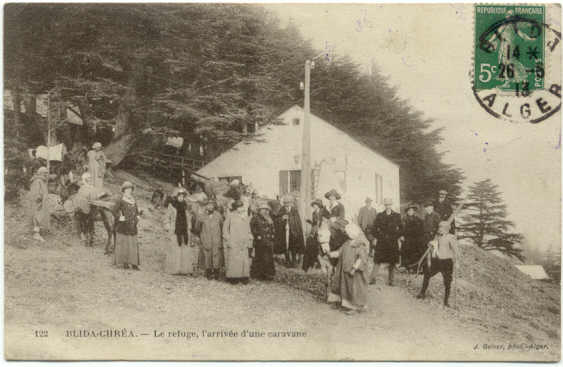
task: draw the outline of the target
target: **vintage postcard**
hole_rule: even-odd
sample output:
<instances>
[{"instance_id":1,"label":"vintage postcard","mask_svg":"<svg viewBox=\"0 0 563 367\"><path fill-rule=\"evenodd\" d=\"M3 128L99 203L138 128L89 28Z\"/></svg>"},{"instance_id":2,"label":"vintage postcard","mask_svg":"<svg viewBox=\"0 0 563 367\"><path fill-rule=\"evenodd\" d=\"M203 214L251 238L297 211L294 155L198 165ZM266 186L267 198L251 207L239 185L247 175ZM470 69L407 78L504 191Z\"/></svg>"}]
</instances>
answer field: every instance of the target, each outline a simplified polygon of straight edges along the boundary
<instances>
[{"instance_id":1,"label":"vintage postcard","mask_svg":"<svg viewBox=\"0 0 563 367\"><path fill-rule=\"evenodd\" d=\"M4 351L7 360L356 361L559 361L561 348L561 4L198 3L16 3L4 5L4 114Z\"/></svg>"}]
</instances>

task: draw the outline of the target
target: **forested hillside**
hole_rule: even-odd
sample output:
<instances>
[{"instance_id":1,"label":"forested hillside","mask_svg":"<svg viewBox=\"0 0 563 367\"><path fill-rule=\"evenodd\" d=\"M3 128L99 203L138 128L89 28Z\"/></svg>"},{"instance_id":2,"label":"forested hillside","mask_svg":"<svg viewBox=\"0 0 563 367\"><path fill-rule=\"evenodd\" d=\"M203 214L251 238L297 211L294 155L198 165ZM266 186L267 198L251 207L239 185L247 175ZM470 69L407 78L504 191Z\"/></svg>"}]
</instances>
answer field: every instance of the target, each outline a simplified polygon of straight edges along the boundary
<instances>
[{"instance_id":1,"label":"forested hillside","mask_svg":"<svg viewBox=\"0 0 563 367\"><path fill-rule=\"evenodd\" d=\"M275 16L259 6L242 5L160 4L10 4L5 7L5 84L16 100L30 104L35 95L51 92L74 109L85 123L83 128L60 123L56 134L74 151L96 140L105 126L114 130L106 152L114 162L120 162L133 145L141 131L147 127L228 147L246 136L245 132L274 121L276 114L295 103L302 104L303 95L298 85L303 79L305 60L319 53L291 25L282 29ZM459 170L443 163L436 148L441 139L440 130L432 129L431 120L408 105L376 69L371 75L362 74L354 63L342 54L318 59L314 70L311 95L312 112L332 122L369 146L401 165L401 195L404 200L423 200L443 186L456 196L463 176ZM46 135L46 122L30 107L15 114L6 128L6 160L21 152L21 147L39 143Z\"/></svg>"}]
</instances>

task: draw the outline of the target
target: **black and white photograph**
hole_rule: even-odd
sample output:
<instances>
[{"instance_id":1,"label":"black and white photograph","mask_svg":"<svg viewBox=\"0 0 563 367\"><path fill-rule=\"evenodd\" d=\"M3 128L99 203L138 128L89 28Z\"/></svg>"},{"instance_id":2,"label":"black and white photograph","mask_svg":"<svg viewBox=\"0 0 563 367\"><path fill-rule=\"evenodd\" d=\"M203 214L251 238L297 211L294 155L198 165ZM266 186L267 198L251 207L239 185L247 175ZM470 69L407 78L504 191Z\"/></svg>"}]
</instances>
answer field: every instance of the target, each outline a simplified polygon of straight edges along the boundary
<instances>
[{"instance_id":1,"label":"black and white photograph","mask_svg":"<svg viewBox=\"0 0 563 367\"><path fill-rule=\"evenodd\" d=\"M561 353L561 4L473 3L142 3L66 3L4 2L3 17L4 358L9 361L373 361L559 362Z\"/></svg>"}]
</instances>

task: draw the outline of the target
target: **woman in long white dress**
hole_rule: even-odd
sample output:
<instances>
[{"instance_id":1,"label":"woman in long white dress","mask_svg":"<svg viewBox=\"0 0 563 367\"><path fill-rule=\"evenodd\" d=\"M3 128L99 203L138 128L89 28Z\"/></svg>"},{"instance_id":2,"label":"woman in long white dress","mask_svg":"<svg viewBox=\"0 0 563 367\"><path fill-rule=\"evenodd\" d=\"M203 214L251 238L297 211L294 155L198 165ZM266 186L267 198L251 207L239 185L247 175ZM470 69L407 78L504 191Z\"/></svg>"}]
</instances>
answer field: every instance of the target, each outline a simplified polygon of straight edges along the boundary
<instances>
[{"instance_id":1,"label":"woman in long white dress","mask_svg":"<svg viewBox=\"0 0 563 367\"><path fill-rule=\"evenodd\" d=\"M169 238L165 267L165 271L170 274L177 275L185 275L194 273L194 269L197 259L198 250L191 238L190 232L191 222L191 214L188 209L186 201L187 192L183 189L179 189L171 199L168 204L166 221Z\"/></svg>"}]
</instances>

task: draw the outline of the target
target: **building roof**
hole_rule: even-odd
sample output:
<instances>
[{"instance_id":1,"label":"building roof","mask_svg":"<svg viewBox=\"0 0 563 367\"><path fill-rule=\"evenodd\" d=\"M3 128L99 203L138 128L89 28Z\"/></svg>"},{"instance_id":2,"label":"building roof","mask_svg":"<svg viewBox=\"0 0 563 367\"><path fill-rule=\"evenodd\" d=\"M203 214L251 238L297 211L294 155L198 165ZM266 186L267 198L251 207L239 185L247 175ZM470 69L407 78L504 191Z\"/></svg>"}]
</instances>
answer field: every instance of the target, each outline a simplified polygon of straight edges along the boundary
<instances>
[{"instance_id":1,"label":"building roof","mask_svg":"<svg viewBox=\"0 0 563 367\"><path fill-rule=\"evenodd\" d=\"M549 275L548 275L542 265L516 265L516 268L533 279L535 280L539 280L550 279Z\"/></svg>"},{"instance_id":2,"label":"building roof","mask_svg":"<svg viewBox=\"0 0 563 367\"><path fill-rule=\"evenodd\" d=\"M384 155L377 151L376 151L365 143L361 141L356 137L345 131L340 127L335 124L320 117L312 113L311 112L311 116L312 116L328 124L337 129L353 140L360 145L366 148L375 153L386 160L390 163L398 167L401 166L400 165ZM304 112L304 110L299 104L294 104L294 105L286 109L282 112L278 114L278 118L289 111L293 109L298 109ZM270 125L265 125L268 126Z\"/></svg>"}]
</instances>

